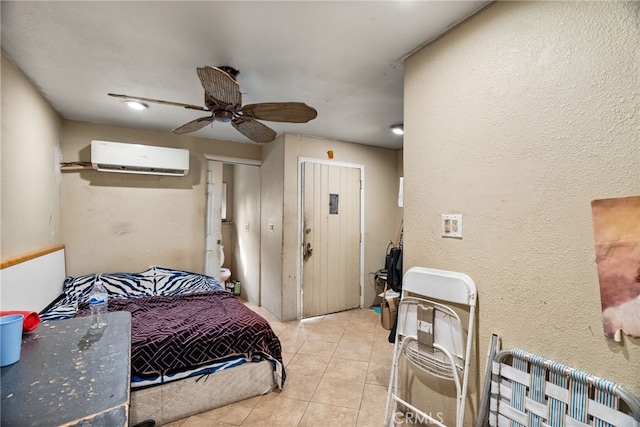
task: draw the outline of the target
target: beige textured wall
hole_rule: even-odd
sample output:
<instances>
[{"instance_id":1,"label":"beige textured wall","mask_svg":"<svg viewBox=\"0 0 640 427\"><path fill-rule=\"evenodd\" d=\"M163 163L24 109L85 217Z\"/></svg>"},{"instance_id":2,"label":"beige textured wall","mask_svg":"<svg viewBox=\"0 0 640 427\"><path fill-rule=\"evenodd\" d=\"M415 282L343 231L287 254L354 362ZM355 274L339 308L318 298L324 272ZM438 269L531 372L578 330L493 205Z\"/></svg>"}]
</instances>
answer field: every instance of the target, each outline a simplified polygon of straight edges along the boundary
<instances>
[{"instance_id":1,"label":"beige textured wall","mask_svg":"<svg viewBox=\"0 0 640 427\"><path fill-rule=\"evenodd\" d=\"M253 159L260 159L260 147L256 145L211 140L162 132L155 132L74 121L64 121L62 150L64 162L90 161L90 141L96 139L190 149L190 171L187 177L173 177L88 171L63 174L61 189L61 234L67 249L67 272L72 276L91 272L141 271L152 265L159 265L202 273L204 264L204 241L207 162L203 154L212 154Z\"/></svg>"},{"instance_id":2,"label":"beige textured wall","mask_svg":"<svg viewBox=\"0 0 640 427\"><path fill-rule=\"evenodd\" d=\"M405 64L404 166L405 170L405 268L420 265L465 272L477 282L479 293L479 331L475 362L483 379L490 333L500 334L504 347L520 347L616 381L640 396L640 339L626 337L620 345L603 337L590 203L592 199L640 195L640 34L638 2L501 2L495 3L408 59ZM444 213L463 213L463 240L443 239L440 235L440 216Z\"/></svg>"},{"instance_id":3,"label":"beige textured wall","mask_svg":"<svg viewBox=\"0 0 640 427\"><path fill-rule=\"evenodd\" d=\"M260 298L260 215L261 211L260 204L260 192L261 184L260 179L261 171L260 167L247 165L234 165L234 191L236 195L234 199L234 209L236 213L234 220L235 239L236 243L232 276L241 282L242 297L253 303L260 304Z\"/></svg>"},{"instance_id":4,"label":"beige textured wall","mask_svg":"<svg viewBox=\"0 0 640 427\"><path fill-rule=\"evenodd\" d=\"M283 288L282 284L283 272L283 219L284 187L284 137L280 136L273 142L263 145L262 150L261 181L261 220L260 236L261 246L260 251L261 305L278 318L282 318L282 297ZM271 224L273 231L268 231Z\"/></svg>"},{"instance_id":5,"label":"beige textured wall","mask_svg":"<svg viewBox=\"0 0 640 427\"><path fill-rule=\"evenodd\" d=\"M1 239L0 256L3 260L61 243L59 224L59 199L61 175L58 164L60 157L60 144L62 120L16 66L2 52L1 59L1 74L0 97L1 101L0 170Z\"/></svg>"},{"instance_id":6,"label":"beige textured wall","mask_svg":"<svg viewBox=\"0 0 640 427\"><path fill-rule=\"evenodd\" d=\"M366 308L374 302L373 280L368 274L384 267L384 257L388 242L394 240L400 226L401 210L397 207L398 175L396 150L374 148L362 145L321 139L296 135L285 135L284 193L283 230L283 248L282 293L283 297L282 310L283 319L290 320L296 318L299 300L298 283L299 279L298 274L299 253L298 248L299 199L298 182L298 157L306 157L320 159L327 159L327 150L334 150L334 161L364 165L365 197L364 216L365 220L364 249L364 301Z\"/></svg>"}]
</instances>

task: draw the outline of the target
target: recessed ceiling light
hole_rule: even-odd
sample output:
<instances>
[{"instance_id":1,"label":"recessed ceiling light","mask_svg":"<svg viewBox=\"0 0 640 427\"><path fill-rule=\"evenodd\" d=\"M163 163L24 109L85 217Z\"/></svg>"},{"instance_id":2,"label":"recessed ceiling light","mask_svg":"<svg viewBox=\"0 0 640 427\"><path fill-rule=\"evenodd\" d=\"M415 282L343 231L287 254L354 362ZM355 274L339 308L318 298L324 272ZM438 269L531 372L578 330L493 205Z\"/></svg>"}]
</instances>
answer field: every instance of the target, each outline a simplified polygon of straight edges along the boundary
<instances>
[{"instance_id":1,"label":"recessed ceiling light","mask_svg":"<svg viewBox=\"0 0 640 427\"><path fill-rule=\"evenodd\" d=\"M404 133L403 128L403 124L395 124L397 125L392 125L390 128L393 133L399 135L403 135Z\"/></svg>"},{"instance_id":2,"label":"recessed ceiling light","mask_svg":"<svg viewBox=\"0 0 640 427\"><path fill-rule=\"evenodd\" d=\"M136 110L144 110L148 108L147 104L143 102L135 100L125 100L124 103L130 108Z\"/></svg>"}]
</instances>

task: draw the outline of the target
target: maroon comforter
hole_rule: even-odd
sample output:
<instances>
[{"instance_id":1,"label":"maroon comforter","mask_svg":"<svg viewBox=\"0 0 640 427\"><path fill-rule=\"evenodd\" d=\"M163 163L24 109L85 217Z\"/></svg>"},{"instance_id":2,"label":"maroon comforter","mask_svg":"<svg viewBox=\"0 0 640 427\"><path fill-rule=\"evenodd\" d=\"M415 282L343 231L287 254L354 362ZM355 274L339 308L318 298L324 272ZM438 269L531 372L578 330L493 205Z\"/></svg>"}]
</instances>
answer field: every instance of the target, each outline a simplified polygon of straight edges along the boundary
<instances>
[{"instance_id":1,"label":"maroon comforter","mask_svg":"<svg viewBox=\"0 0 640 427\"><path fill-rule=\"evenodd\" d=\"M131 362L133 375L143 376L163 374L178 370L190 369L234 357L244 357L248 359L256 356L277 361L282 367L281 345L277 337L266 320L241 303L232 295L224 291L209 291L169 296L157 296L128 299L110 299L108 305L108 311L129 311L132 317L131 344ZM89 316L89 309L81 307L76 316ZM282 369L282 381L284 384L284 369Z\"/></svg>"}]
</instances>

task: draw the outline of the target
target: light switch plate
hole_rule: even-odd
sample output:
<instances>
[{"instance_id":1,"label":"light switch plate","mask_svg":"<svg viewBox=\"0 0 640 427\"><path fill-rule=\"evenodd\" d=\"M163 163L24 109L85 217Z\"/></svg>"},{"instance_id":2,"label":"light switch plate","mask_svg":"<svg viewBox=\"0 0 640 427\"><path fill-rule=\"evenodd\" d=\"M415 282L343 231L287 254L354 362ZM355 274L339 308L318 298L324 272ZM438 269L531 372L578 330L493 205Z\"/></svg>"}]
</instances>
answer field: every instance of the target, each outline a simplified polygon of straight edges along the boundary
<instances>
[{"instance_id":1,"label":"light switch plate","mask_svg":"<svg viewBox=\"0 0 640 427\"><path fill-rule=\"evenodd\" d=\"M442 237L456 238L461 239L462 237L462 214L442 214L441 219Z\"/></svg>"}]
</instances>

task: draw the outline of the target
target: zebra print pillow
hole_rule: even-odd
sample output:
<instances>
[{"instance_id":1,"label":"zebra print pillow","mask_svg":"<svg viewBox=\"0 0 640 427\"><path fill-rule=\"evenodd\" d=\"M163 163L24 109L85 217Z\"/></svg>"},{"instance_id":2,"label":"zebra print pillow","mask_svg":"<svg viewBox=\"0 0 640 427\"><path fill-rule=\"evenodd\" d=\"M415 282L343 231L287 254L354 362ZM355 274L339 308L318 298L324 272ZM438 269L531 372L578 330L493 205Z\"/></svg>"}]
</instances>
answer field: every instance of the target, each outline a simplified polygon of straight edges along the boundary
<instances>
[{"instance_id":1,"label":"zebra print pillow","mask_svg":"<svg viewBox=\"0 0 640 427\"><path fill-rule=\"evenodd\" d=\"M77 277L66 277L63 286L63 292L69 297L75 298L79 301L85 301L90 293L97 276L99 276L110 297L119 298L131 298L149 296L153 296L154 282L154 274L153 267L143 272L134 274L126 273L90 274Z\"/></svg>"},{"instance_id":2,"label":"zebra print pillow","mask_svg":"<svg viewBox=\"0 0 640 427\"><path fill-rule=\"evenodd\" d=\"M141 273L107 273L99 275L108 293L110 298L134 298L159 295L176 295L203 291L224 290L220 282L212 277L190 272L154 266ZM96 278L97 274L90 274L77 277L66 277L63 286L65 297L56 303L49 309L40 315L41 321L63 319L73 317L77 310L78 303L87 301Z\"/></svg>"},{"instance_id":3,"label":"zebra print pillow","mask_svg":"<svg viewBox=\"0 0 640 427\"><path fill-rule=\"evenodd\" d=\"M60 300L51 307L44 312L39 314L41 321L60 320L70 318L74 316L77 310L77 300L67 296Z\"/></svg>"},{"instance_id":4,"label":"zebra print pillow","mask_svg":"<svg viewBox=\"0 0 640 427\"><path fill-rule=\"evenodd\" d=\"M155 279L154 295L164 296L204 291L224 290L220 282L212 277L180 270L175 270L154 265Z\"/></svg>"}]
</instances>

